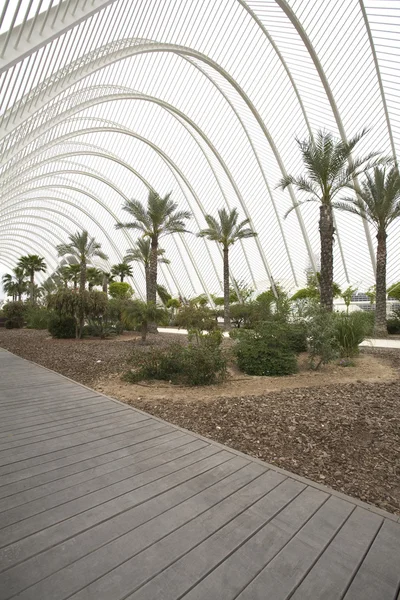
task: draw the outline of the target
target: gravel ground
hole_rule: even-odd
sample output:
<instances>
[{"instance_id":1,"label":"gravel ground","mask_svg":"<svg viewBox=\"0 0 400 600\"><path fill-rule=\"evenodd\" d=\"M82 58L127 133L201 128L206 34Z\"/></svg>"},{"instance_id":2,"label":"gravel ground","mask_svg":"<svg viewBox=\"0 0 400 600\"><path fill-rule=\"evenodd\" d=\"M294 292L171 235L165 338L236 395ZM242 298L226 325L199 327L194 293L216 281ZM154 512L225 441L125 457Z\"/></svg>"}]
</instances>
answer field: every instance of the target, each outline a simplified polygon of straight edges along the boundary
<instances>
[{"instance_id":1,"label":"gravel ground","mask_svg":"<svg viewBox=\"0 0 400 600\"><path fill-rule=\"evenodd\" d=\"M378 383L359 382L273 391L264 395L217 398L211 401L190 401L165 399L154 401L135 399L131 404L154 415L288 470L385 509L400 514L400 380ZM114 375L120 372L137 339L132 335L125 344L118 340L99 341L95 340L49 340L47 332L0 329L0 346L85 384L94 386L100 375ZM390 362L399 372L400 366L400 352L391 350L367 350ZM163 336L157 336L157 344L168 343Z\"/></svg>"}]
</instances>

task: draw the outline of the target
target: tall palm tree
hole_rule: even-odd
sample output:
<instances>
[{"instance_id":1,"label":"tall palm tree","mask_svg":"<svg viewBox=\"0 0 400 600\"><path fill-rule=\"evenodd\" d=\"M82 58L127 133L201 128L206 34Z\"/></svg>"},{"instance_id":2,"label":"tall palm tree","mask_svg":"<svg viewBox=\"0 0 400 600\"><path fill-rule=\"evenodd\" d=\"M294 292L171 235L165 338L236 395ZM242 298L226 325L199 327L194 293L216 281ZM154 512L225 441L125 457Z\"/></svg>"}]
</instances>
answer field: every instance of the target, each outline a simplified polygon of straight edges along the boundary
<instances>
[{"instance_id":1,"label":"tall palm tree","mask_svg":"<svg viewBox=\"0 0 400 600\"><path fill-rule=\"evenodd\" d=\"M18 266L13 268L12 274L5 274L2 278L2 282L4 291L9 295L13 297L13 300L21 301L23 292L24 294L27 290L26 273L24 268Z\"/></svg>"},{"instance_id":2,"label":"tall palm tree","mask_svg":"<svg viewBox=\"0 0 400 600\"><path fill-rule=\"evenodd\" d=\"M117 223L115 228L127 228L139 230L145 238L149 238L151 245L149 272L149 277L147 289L147 301L156 303L157 289L157 273L159 241L161 237L175 233L182 233L186 231L185 226L185 221L192 217L190 211L177 211L178 204L172 201L170 193L162 197L154 191L149 191L149 193L146 207L140 202L136 200L128 200L122 208L133 217L133 221L125 223Z\"/></svg>"},{"instance_id":3,"label":"tall palm tree","mask_svg":"<svg viewBox=\"0 0 400 600\"><path fill-rule=\"evenodd\" d=\"M37 255L25 255L20 258L18 262L18 266L24 270L30 279L30 291L29 295L32 303L35 303L35 282L34 280L36 272L45 272L47 268L44 258Z\"/></svg>"},{"instance_id":4,"label":"tall palm tree","mask_svg":"<svg viewBox=\"0 0 400 600\"><path fill-rule=\"evenodd\" d=\"M90 237L87 231L85 230L81 232L78 232L69 236L69 243L65 244L61 244L57 246L57 250L60 257L69 255L75 257L78 261L80 268L80 293L85 290L87 278L87 265L93 257L97 257L107 261L108 256L101 250L101 244L96 241L94 237Z\"/></svg>"},{"instance_id":5,"label":"tall palm tree","mask_svg":"<svg viewBox=\"0 0 400 600\"><path fill-rule=\"evenodd\" d=\"M360 189L351 186L356 193L355 197L345 197L342 202L335 204L338 209L356 214L374 226L377 233L376 270L376 304L374 333L376 337L387 337L386 304L386 277L387 255L387 231L390 224L400 216L400 175L397 165L388 168L376 166L372 173L367 173Z\"/></svg>"},{"instance_id":6,"label":"tall palm tree","mask_svg":"<svg viewBox=\"0 0 400 600\"><path fill-rule=\"evenodd\" d=\"M198 233L198 237L206 237L208 240L215 241L223 246L223 270L224 292L224 326L227 331L230 327L230 318L229 299L230 295L229 282L229 249L237 240L254 237L258 234L248 227L249 223L249 218L238 223L239 215L237 209L234 208L228 211L224 208L218 211L218 220L209 214L204 217L209 228L204 229Z\"/></svg>"},{"instance_id":7,"label":"tall palm tree","mask_svg":"<svg viewBox=\"0 0 400 600\"><path fill-rule=\"evenodd\" d=\"M290 175L283 177L278 186L284 189L291 185L301 192L305 192L309 196L303 201L299 202L290 209L287 214L305 202L317 202L320 206L319 226L321 250L320 266L321 278L320 282L321 296L321 305L331 312L333 308L333 247L335 230L333 217L334 199L360 175L380 162L376 157L376 152L371 153L364 157L352 159L352 153L356 145L366 134L368 130L364 130L346 142L335 138L330 133L318 131L315 138L311 137L303 141L297 139L305 169L305 175L297 177Z\"/></svg>"},{"instance_id":8,"label":"tall palm tree","mask_svg":"<svg viewBox=\"0 0 400 600\"><path fill-rule=\"evenodd\" d=\"M111 274L116 277L120 277L120 282L123 282L125 277L132 277L133 273L132 268L130 265L125 262L123 262L112 266L111 270Z\"/></svg>"},{"instance_id":9,"label":"tall palm tree","mask_svg":"<svg viewBox=\"0 0 400 600\"><path fill-rule=\"evenodd\" d=\"M146 289L146 298L148 298L149 294L150 261L151 257L151 243L149 238L142 237L136 240L134 247L127 250L127 253L124 259L125 262L138 262L143 265L145 273ZM165 250L161 248L157 248L157 260L158 264L169 264L170 262L165 256Z\"/></svg>"}]
</instances>

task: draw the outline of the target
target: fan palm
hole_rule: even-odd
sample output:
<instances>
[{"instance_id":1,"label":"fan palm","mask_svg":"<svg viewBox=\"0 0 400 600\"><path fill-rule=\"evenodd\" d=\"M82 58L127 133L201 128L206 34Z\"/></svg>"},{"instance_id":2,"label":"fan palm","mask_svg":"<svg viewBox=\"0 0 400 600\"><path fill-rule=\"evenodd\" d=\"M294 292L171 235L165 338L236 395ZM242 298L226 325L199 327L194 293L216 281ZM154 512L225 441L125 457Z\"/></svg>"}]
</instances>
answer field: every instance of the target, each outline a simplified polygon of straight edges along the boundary
<instances>
[{"instance_id":1,"label":"fan palm","mask_svg":"<svg viewBox=\"0 0 400 600\"><path fill-rule=\"evenodd\" d=\"M149 238L151 246L148 283L147 288L147 302L156 302L157 290L157 267L159 260L159 241L161 237L172 234L185 232L185 221L191 217L191 213L187 211L177 211L178 205L171 200L171 192L163 197L153 191L149 191L146 208L140 201L132 200L126 201L123 209L131 215L134 220L130 222L116 224L116 228L126 228L135 229L141 232L145 238Z\"/></svg>"},{"instance_id":2,"label":"fan palm","mask_svg":"<svg viewBox=\"0 0 400 600\"><path fill-rule=\"evenodd\" d=\"M96 241L94 237L90 237L87 231L78 232L69 236L69 243L65 244L61 244L57 246L57 250L60 257L69 255L75 257L78 261L80 268L80 293L85 290L87 278L87 263L95 257L107 260L107 256L101 249L101 244Z\"/></svg>"},{"instance_id":3,"label":"fan palm","mask_svg":"<svg viewBox=\"0 0 400 600\"><path fill-rule=\"evenodd\" d=\"M37 255L25 255L20 258L18 262L18 266L24 270L29 277L30 281L30 293L29 293L31 302L35 303L35 282L34 280L36 272L45 272L47 268L44 258Z\"/></svg>"},{"instance_id":4,"label":"fan palm","mask_svg":"<svg viewBox=\"0 0 400 600\"><path fill-rule=\"evenodd\" d=\"M120 282L123 282L125 277L132 277L133 274L131 266L125 262L122 262L112 266L111 270L111 274L116 277L120 277Z\"/></svg>"},{"instance_id":5,"label":"fan palm","mask_svg":"<svg viewBox=\"0 0 400 600\"><path fill-rule=\"evenodd\" d=\"M356 193L355 197L345 197L342 202L335 204L338 209L356 214L374 226L376 230L377 243L376 260L376 303L374 335L378 337L387 336L386 307L386 277L387 255L387 231L390 224L400 216L400 174L396 165L389 168L376 166L372 173L367 173L360 189L351 186Z\"/></svg>"},{"instance_id":6,"label":"fan palm","mask_svg":"<svg viewBox=\"0 0 400 600\"><path fill-rule=\"evenodd\" d=\"M364 130L346 142L336 139L329 133L318 131L315 139L311 137L303 141L296 139L299 146L306 173L302 176L297 177L290 175L283 177L278 186L284 189L291 185L295 186L300 192L305 192L309 196L303 201L299 202L290 209L287 214L306 202L317 202L320 206L320 214L319 225L321 252L320 257L320 273L321 305L331 312L333 308L333 254L334 230L333 211L335 198L360 175L380 162L376 157L378 153L374 152L360 158L352 159L351 155L356 145L366 134L368 130Z\"/></svg>"},{"instance_id":7,"label":"fan palm","mask_svg":"<svg viewBox=\"0 0 400 600\"><path fill-rule=\"evenodd\" d=\"M223 273L224 295L224 325L225 329L230 329L230 316L229 305L230 299L229 276L229 248L238 240L253 237L257 235L249 226L249 219L238 222L239 216L236 207L228 211L224 208L218 211L218 220L211 215L206 215L205 218L208 228L204 229L198 233L198 237L206 237L208 240L215 241L223 246Z\"/></svg>"},{"instance_id":8,"label":"fan palm","mask_svg":"<svg viewBox=\"0 0 400 600\"><path fill-rule=\"evenodd\" d=\"M24 294L27 290L26 273L24 268L17 266L12 270L12 274L5 274L2 278L3 289L7 295L12 296L13 300L21 301L23 292Z\"/></svg>"},{"instance_id":9,"label":"fan palm","mask_svg":"<svg viewBox=\"0 0 400 600\"><path fill-rule=\"evenodd\" d=\"M138 262L143 265L145 273L146 289L146 298L148 298L150 265L151 255L151 243L149 238L142 237L137 240L134 247L127 250L127 253L124 259L124 262ZM166 250L159 248L157 250L157 263L168 264L171 262L164 256Z\"/></svg>"}]
</instances>

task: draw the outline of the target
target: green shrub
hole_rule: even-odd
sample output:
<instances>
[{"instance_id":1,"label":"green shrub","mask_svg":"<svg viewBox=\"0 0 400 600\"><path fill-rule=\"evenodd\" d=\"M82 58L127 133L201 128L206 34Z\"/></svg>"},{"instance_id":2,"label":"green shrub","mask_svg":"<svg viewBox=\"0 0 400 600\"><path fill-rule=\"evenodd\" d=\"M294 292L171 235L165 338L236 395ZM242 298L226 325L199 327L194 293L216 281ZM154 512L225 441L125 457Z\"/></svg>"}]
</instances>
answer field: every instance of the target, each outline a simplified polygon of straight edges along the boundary
<instances>
[{"instance_id":1,"label":"green shrub","mask_svg":"<svg viewBox=\"0 0 400 600\"><path fill-rule=\"evenodd\" d=\"M60 339L64 339L75 338L76 334L76 322L75 318L71 316L67 316L53 315L49 321L48 330L52 337Z\"/></svg>"},{"instance_id":2,"label":"green shrub","mask_svg":"<svg viewBox=\"0 0 400 600\"><path fill-rule=\"evenodd\" d=\"M4 326L10 329L13 328L19 328L23 327L25 321L25 317L27 306L22 302L18 301L9 302L3 305L3 312L7 320ZM7 327L7 321L10 321L9 325Z\"/></svg>"},{"instance_id":3,"label":"green shrub","mask_svg":"<svg viewBox=\"0 0 400 600\"><path fill-rule=\"evenodd\" d=\"M131 287L128 283L124 282L111 282L108 287L109 293L112 298L117 299L117 298L122 299L129 299L133 295L133 291Z\"/></svg>"},{"instance_id":4,"label":"green shrub","mask_svg":"<svg viewBox=\"0 0 400 600\"><path fill-rule=\"evenodd\" d=\"M26 313L26 317L27 327L31 329L36 329L43 330L48 328L48 325L52 315L51 311L43 307L33 306L29 307Z\"/></svg>"},{"instance_id":5,"label":"green shrub","mask_svg":"<svg viewBox=\"0 0 400 600\"><path fill-rule=\"evenodd\" d=\"M326 364L336 359L339 354L339 350L335 326L335 315L325 310L317 303L311 303L307 308L306 315L307 334L310 366L312 370L318 370L322 364Z\"/></svg>"},{"instance_id":6,"label":"green shrub","mask_svg":"<svg viewBox=\"0 0 400 600\"><path fill-rule=\"evenodd\" d=\"M101 318L95 319L89 319L88 323L84 326L83 331L83 337L98 337L104 339L111 337L118 334L121 330L121 325L119 322L119 326L117 329L117 325Z\"/></svg>"},{"instance_id":7,"label":"green shrub","mask_svg":"<svg viewBox=\"0 0 400 600\"><path fill-rule=\"evenodd\" d=\"M357 355L359 352L359 344L367 337L370 325L369 320L364 312L354 312L349 314L342 313L336 314L334 318L335 330L335 337L339 346L340 356L344 358L350 358Z\"/></svg>"},{"instance_id":8,"label":"green shrub","mask_svg":"<svg viewBox=\"0 0 400 600\"><path fill-rule=\"evenodd\" d=\"M175 318L175 325L179 328L184 328L190 331L196 330L201 331L211 331L218 326L217 321L212 310L211 310L206 306L200 306L190 303L190 304L182 306L178 311Z\"/></svg>"},{"instance_id":9,"label":"green shrub","mask_svg":"<svg viewBox=\"0 0 400 600\"><path fill-rule=\"evenodd\" d=\"M388 333L391 334L400 334L400 319L396 318L391 318L387 320L387 325Z\"/></svg>"},{"instance_id":10,"label":"green shrub","mask_svg":"<svg viewBox=\"0 0 400 600\"><path fill-rule=\"evenodd\" d=\"M299 322L297 323L288 323L288 329L289 343L291 348L295 354L299 354L305 352L307 352L308 348L307 339L307 327L305 323Z\"/></svg>"},{"instance_id":11,"label":"green shrub","mask_svg":"<svg viewBox=\"0 0 400 600\"><path fill-rule=\"evenodd\" d=\"M134 383L144 380L163 380L170 381L175 384L181 384L191 386L207 385L216 384L224 381L227 375L227 361L215 336L211 335L200 336L196 342L190 342L187 348L176 342L165 349L155 348L151 349L147 352L136 351L132 357L133 369L124 376L124 380Z\"/></svg>"},{"instance_id":12,"label":"green shrub","mask_svg":"<svg viewBox=\"0 0 400 600\"><path fill-rule=\"evenodd\" d=\"M16 319L9 319L5 321L4 325L6 329L18 329L22 327L21 322L20 320Z\"/></svg>"},{"instance_id":13,"label":"green shrub","mask_svg":"<svg viewBox=\"0 0 400 600\"><path fill-rule=\"evenodd\" d=\"M239 369L249 375L270 376L275 376L288 375L297 372L297 362L295 353L291 345L289 333L289 327L283 323L271 321L262 323L256 330L243 330L238 332L236 336L237 341L235 352Z\"/></svg>"}]
</instances>

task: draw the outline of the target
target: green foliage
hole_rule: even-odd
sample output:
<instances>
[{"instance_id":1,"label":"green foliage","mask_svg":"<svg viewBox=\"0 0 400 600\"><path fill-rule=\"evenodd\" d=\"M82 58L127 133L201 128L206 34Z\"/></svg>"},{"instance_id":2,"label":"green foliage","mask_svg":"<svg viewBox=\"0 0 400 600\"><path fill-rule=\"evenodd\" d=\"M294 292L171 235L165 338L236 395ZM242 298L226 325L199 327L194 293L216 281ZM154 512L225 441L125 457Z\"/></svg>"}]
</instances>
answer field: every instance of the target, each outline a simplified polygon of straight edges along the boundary
<instances>
[{"instance_id":1,"label":"green foliage","mask_svg":"<svg viewBox=\"0 0 400 600\"><path fill-rule=\"evenodd\" d=\"M311 301L320 300L320 284L321 276L319 272L316 273L308 271L307 274L307 284L305 288L302 288L296 291L294 295L291 297L291 301L297 301L306 300ZM333 295L334 298L339 297L343 294L340 287L337 283L334 282L332 283Z\"/></svg>"},{"instance_id":2,"label":"green foliage","mask_svg":"<svg viewBox=\"0 0 400 600\"><path fill-rule=\"evenodd\" d=\"M251 321L251 319L254 314L254 303L238 303L230 306L230 317L232 322L234 326L238 328L243 327L247 327Z\"/></svg>"},{"instance_id":3,"label":"green foliage","mask_svg":"<svg viewBox=\"0 0 400 600\"><path fill-rule=\"evenodd\" d=\"M350 358L356 356L359 352L359 345L367 336L370 325L365 313L359 311L350 314L340 313L334 314L335 337L339 347L340 355L343 358Z\"/></svg>"},{"instance_id":4,"label":"green foliage","mask_svg":"<svg viewBox=\"0 0 400 600\"><path fill-rule=\"evenodd\" d=\"M133 291L131 287L128 283L124 282L114 282L109 283L109 293L112 298L129 299L133 295Z\"/></svg>"},{"instance_id":5,"label":"green foliage","mask_svg":"<svg viewBox=\"0 0 400 600\"><path fill-rule=\"evenodd\" d=\"M255 290L250 286L249 286L247 282L243 280L238 280L240 281L235 281L235 286L230 286L229 291L229 297L230 303L242 302L243 303L247 302L251 297Z\"/></svg>"},{"instance_id":6,"label":"green foliage","mask_svg":"<svg viewBox=\"0 0 400 600\"><path fill-rule=\"evenodd\" d=\"M194 330L201 331L211 331L217 328L218 325L212 310L205 306L197 306L191 303L181 306L175 318L175 325L179 328L186 328L189 332Z\"/></svg>"},{"instance_id":7,"label":"green foliage","mask_svg":"<svg viewBox=\"0 0 400 600\"><path fill-rule=\"evenodd\" d=\"M321 307L318 303L314 302L308 309L307 314L307 333L310 367L315 370L318 370L322 364L326 364L336 359L339 353L339 347L336 335L335 322L335 315Z\"/></svg>"},{"instance_id":8,"label":"green foliage","mask_svg":"<svg viewBox=\"0 0 400 600\"><path fill-rule=\"evenodd\" d=\"M341 296L344 301L347 308L347 313L350 305L353 295L357 292L357 288L354 288L350 286L347 289L342 292Z\"/></svg>"},{"instance_id":9,"label":"green foliage","mask_svg":"<svg viewBox=\"0 0 400 600\"><path fill-rule=\"evenodd\" d=\"M166 308L177 309L180 307L180 303L178 299L176 298L170 298L167 302L166 306L168 307Z\"/></svg>"},{"instance_id":10,"label":"green foliage","mask_svg":"<svg viewBox=\"0 0 400 600\"><path fill-rule=\"evenodd\" d=\"M98 337L104 339L117 335L121 332L120 326L112 323L107 320L101 317L96 319L89 319L87 324L84 326L83 335L86 337Z\"/></svg>"},{"instance_id":11,"label":"green foliage","mask_svg":"<svg viewBox=\"0 0 400 600\"><path fill-rule=\"evenodd\" d=\"M56 314L51 317L48 325L48 329L53 338L64 339L75 338L76 334L76 329L77 325L74 317Z\"/></svg>"},{"instance_id":12,"label":"green foliage","mask_svg":"<svg viewBox=\"0 0 400 600\"><path fill-rule=\"evenodd\" d=\"M135 300L125 306L122 312L122 323L127 327L140 328L142 336L142 340L145 341L147 336L149 323L154 323L158 324L168 322L168 314L165 308L161 308L152 302L147 303L140 300Z\"/></svg>"},{"instance_id":13,"label":"green foliage","mask_svg":"<svg viewBox=\"0 0 400 600\"><path fill-rule=\"evenodd\" d=\"M157 293L161 301L164 306L167 306L168 301L173 298L172 297L171 295L168 291L163 285L157 284Z\"/></svg>"},{"instance_id":14,"label":"green foliage","mask_svg":"<svg viewBox=\"0 0 400 600\"><path fill-rule=\"evenodd\" d=\"M185 347L178 343L172 344L167 349L152 349L148 352L135 352L132 358L134 369L130 371L124 376L124 380L134 383L144 380L152 379L169 381L175 384L193 386L217 384L225 380L227 373L227 362L220 346L221 338L212 333L198 336Z\"/></svg>"},{"instance_id":15,"label":"green foliage","mask_svg":"<svg viewBox=\"0 0 400 600\"><path fill-rule=\"evenodd\" d=\"M387 290L389 298L393 299L398 300L400 301L400 282L397 282L388 288L388 290Z\"/></svg>"},{"instance_id":16,"label":"green foliage","mask_svg":"<svg viewBox=\"0 0 400 600\"><path fill-rule=\"evenodd\" d=\"M391 318L387 320L387 323L388 333L392 335L396 334L400 334L400 319L398 318Z\"/></svg>"},{"instance_id":17,"label":"green foliage","mask_svg":"<svg viewBox=\"0 0 400 600\"><path fill-rule=\"evenodd\" d=\"M16 319L9 319L5 321L4 325L6 329L18 329L22 327L21 322L20 320Z\"/></svg>"},{"instance_id":18,"label":"green foliage","mask_svg":"<svg viewBox=\"0 0 400 600\"><path fill-rule=\"evenodd\" d=\"M369 298L370 302L371 306L372 305L375 303L376 299L376 285L372 285L365 293L368 298Z\"/></svg>"},{"instance_id":19,"label":"green foliage","mask_svg":"<svg viewBox=\"0 0 400 600\"><path fill-rule=\"evenodd\" d=\"M27 308L26 315L27 328L34 329L43 330L48 328L49 321L53 314L47 308L38 306L32 306Z\"/></svg>"},{"instance_id":20,"label":"green foliage","mask_svg":"<svg viewBox=\"0 0 400 600\"><path fill-rule=\"evenodd\" d=\"M307 352L308 348L307 339L307 325L303 322L294 322L287 324L288 330L288 334L289 344L291 348L295 354L299 354L305 352Z\"/></svg>"},{"instance_id":21,"label":"green foliage","mask_svg":"<svg viewBox=\"0 0 400 600\"><path fill-rule=\"evenodd\" d=\"M5 316L10 323L8 327L6 323L5 325L8 328L21 328L24 324L27 307L23 302L17 301L5 303L3 307L3 312Z\"/></svg>"},{"instance_id":22,"label":"green foliage","mask_svg":"<svg viewBox=\"0 0 400 600\"><path fill-rule=\"evenodd\" d=\"M289 339L289 329L286 324L276 321L271 321L260 324L256 330L240 330L236 332L235 336L237 340L235 351L239 368L248 375L271 376L280 376L292 374L297 371L297 360Z\"/></svg>"}]
</instances>

